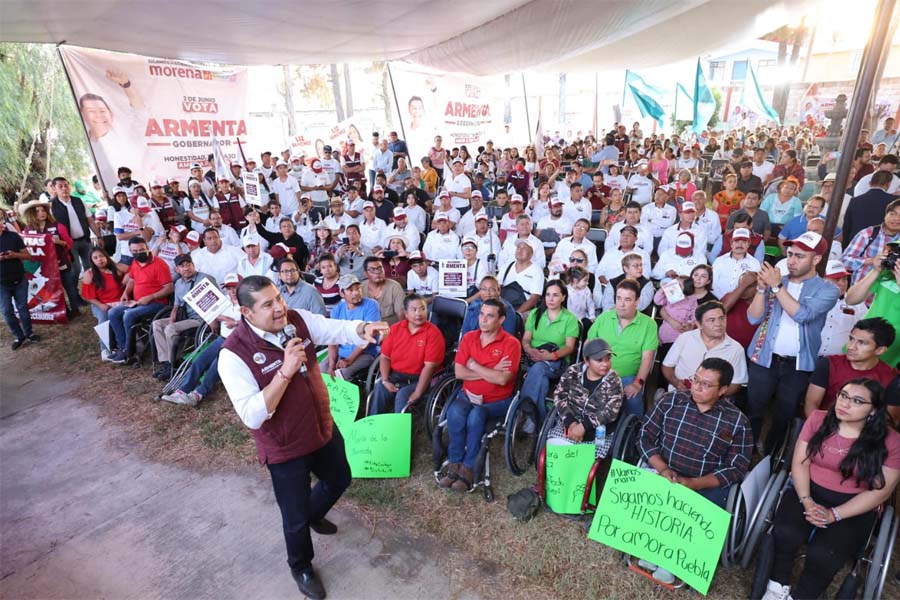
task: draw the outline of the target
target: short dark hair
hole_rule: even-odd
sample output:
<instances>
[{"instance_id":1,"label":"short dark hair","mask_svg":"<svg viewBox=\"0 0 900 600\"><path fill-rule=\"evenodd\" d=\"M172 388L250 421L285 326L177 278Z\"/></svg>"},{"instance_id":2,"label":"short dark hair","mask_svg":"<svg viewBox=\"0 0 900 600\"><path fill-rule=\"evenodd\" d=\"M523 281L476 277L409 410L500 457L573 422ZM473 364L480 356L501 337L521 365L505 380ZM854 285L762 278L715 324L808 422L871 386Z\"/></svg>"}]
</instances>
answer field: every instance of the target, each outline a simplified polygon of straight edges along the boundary
<instances>
[{"instance_id":1,"label":"short dark hair","mask_svg":"<svg viewBox=\"0 0 900 600\"><path fill-rule=\"evenodd\" d=\"M625 206L626 209L636 209L641 210L642 207L640 203L632 200L628 202Z\"/></svg>"},{"instance_id":2,"label":"short dark hair","mask_svg":"<svg viewBox=\"0 0 900 600\"><path fill-rule=\"evenodd\" d=\"M336 258L333 253L325 252L318 256L316 260L316 264L320 263L323 261L330 261L337 264Z\"/></svg>"},{"instance_id":3,"label":"short dark hair","mask_svg":"<svg viewBox=\"0 0 900 600\"><path fill-rule=\"evenodd\" d=\"M175 257L174 262L175 266L179 266L187 262L193 263L192 257L189 253L185 253L179 255Z\"/></svg>"},{"instance_id":4,"label":"short dark hair","mask_svg":"<svg viewBox=\"0 0 900 600\"><path fill-rule=\"evenodd\" d=\"M79 106L79 110L83 110L85 102L90 101L98 101L102 102L107 109L111 111L111 108L103 97L96 94L90 93L86 93L80 97L78 102Z\"/></svg>"},{"instance_id":5,"label":"short dark hair","mask_svg":"<svg viewBox=\"0 0 900 600\"><path fill-rule=\"evenodd\" d=\"M136 235L136 236L129 238L128 243L129 246L141 244L147 244L147 242L142 236Z\"/></svg>"},{"instance_id":6,"label":"short dark hair","mask_svg":"<svg viewBox=\"0 0 900 600\"><path fill-rule=\"evenodd\" d=\"M378 262L377 263L381 264L381 259L375 256L368 256L364 259L363 266L364 270L367 270L370 264L374 263Z\"/></svg>"},{"instance_id":7,"label":"short dark hair","mask_svg":"<svg viewBox=\"0 0 900 600\"><path fill-rule=\"evenodd\" d=\"M208 233L215 233L218 237L219 235L219 231L214 228L210 227L203 230L203 235L204 239L205 237Z\"/></svg>"},{"instance_id":8,"label":"short dark hair","mask_svg":"<svg viewBox=\"0 0 900 600\"><path fill-rule=\"evenodd\" d=\"M885 212L885 214L889 213L898 208L900 208L900 198L897 198L889 203L886 207Z\"/></svg>"},{"instance_id":9,"label":"short dark hair","mask_svg":"<svg viewBox=\"0 0 900 600\"><path fill-rule=\"evenodd\" d=\"M900 165L900 159L898 159L897 155L893 154L885 154L879 161L879 165L883 164L887 164Z\"/></svg>"},{"instance_id":10,"label":"short dark hair","mask_svg":"<svg viewBox=\"0 0 900 600\"><path fill-rule=\"evenodd\" d=\"M729 362L721 358L715 357L710 357L703 360L699 366L699 368L715 371L719 374L719 388L731 385L734 375L734 368Z\"/></svg>"},{"instance_id":11,"label":"short dark hair","mask_svg":"<svg viewBox=\"0 0 900 600\"><path fill-rule=\"evenodd\" d=\"M751 193L756 195L756 196L760 198L763 196L763 192L761 189L755 188L757 189L751 189L746 192L745 193L745 197Z\"/></svg>"},{"instance_id":12,"label":"short dark hair","mask_svg":"<svg viewBox=\"0 0 900 600\"><path fill-rule=\"evenodd\" d=\"M894 342L896 338L896 331L892 324L882 317L873 317L860 320L853 327L854 330L867 331L872 334L876 347L890 347Z\"/></svg>"},{"instance_id":13,"label":"short dark hair","mask_svg":"<svg viewBox=\"0 0 900 600\"><path fill-rule=\"evenodd\" d=\"M358 225L356 223L352 223L348 225L347 225L345 229L345 232L350 230L351 228L356 230L359 234L360 233L360 229Z\"/></svg>"},{"instance_id":14,"label":"short dark hair","mask_svg":"<svg viewBox=\"0 0 900 600\"><path fill-rule=\"evenodd\" d=\"M752 224L752 217L749 213L743 212L737 212L734 217L734 224L743 223Z\"/></svg>"},{"instance_id":15,"label":"short dark hair","mask_svg":"<svg viewBox=\"0 0 900 600\"><path fill-rule=\"evenodd\" d=\"M707 301L699 304L695 310L695 319L698 323L701 322L703 317L706 313L717 309L722 310L724 315L726 311L722 303L718 301Z\"/></svg>"},{"instance_id":16,"label":"short dark hair","mask_svg":"<svg viewBox=\"0 0 900 600\"><path fill-rule=\"evenodd\" d=\"M581 183L577 181L575 182L574 182L569 186L571 190L572 189L576 188L581 188L583 187Z\"/></svg>"},{"instance_id":17,"label":"short dark hair","mask_svg":"<svg viewBox=\"0 0 900 600\"><path fill-rule=\"evenodd\" d=\"M404 311L408 310L411 303L415 301L420 301L425 302L425 300L422 296L417 293L410 293L405 296L403 301Z\"/></svg>"},{"instance_id":18,"label":"short dark hair","mask_svg":"<svg viewBox=\"0 0 900 600\"><path fill-rule=\"evenodd\" d=\"M127 173L131 174L132 170L126 166L118 167L117 174Z\"/></svg>"},{"instance_id":19,"label":"short dark hair","mask_svg":"<svg viewBox=\"0 0 900 600\"><path fill-rule=\"evenodd\" d=\"M243 278L239 284L237 290L237 297L239 305L242 307L252 308L255 301L253 294L254 294L269 286L274 286L272 280L265 276L257 275L251 275Z\"/></svg>"},{"instance_id":20,"label":"short dark hair","mask_svg":"<svg viewBox=\"0 0 900 600\"><path fill-rule=\"evenodd\" d=\"M491 298L483 302L482 306L491 306L497 308L499 317L502 319L506 319L507 311L505 304L500 300L495 298Z\"/></svg>"},{"instance_id":21,"label":"short dark hair","mask_svg":"<svg viewBox=\"0 0 900 600\"><path fill-rule=\"evenodd\" d=\"M66 178L61 176L57 176L52 179L52 182L54 186L58 183L61 182L69 182Z\"/></svg>"},{"instance_id":22,"label":"short dark hair","mask_svg":"<svg viewBox=\"0 0 900 600\"><path fill-rule=\"evenodd\" d=\"M640 297L640 284L635 280L626 278L620 282L616 287L615 291L618 292L618 290L623 289L630 290L634 292L636 299Z\"/></svg>"},{"instance_id":23,"label":"short dark hair","mask_svg":"<svg viewBox=\"0 0 900 600\"><path fill-rule=\"evenodd\" d=\"M870 182L870 187L886 187L890 184L894 177L894 176L891 172L878 170L873 173Z\"/></svg>"}]
</instances>

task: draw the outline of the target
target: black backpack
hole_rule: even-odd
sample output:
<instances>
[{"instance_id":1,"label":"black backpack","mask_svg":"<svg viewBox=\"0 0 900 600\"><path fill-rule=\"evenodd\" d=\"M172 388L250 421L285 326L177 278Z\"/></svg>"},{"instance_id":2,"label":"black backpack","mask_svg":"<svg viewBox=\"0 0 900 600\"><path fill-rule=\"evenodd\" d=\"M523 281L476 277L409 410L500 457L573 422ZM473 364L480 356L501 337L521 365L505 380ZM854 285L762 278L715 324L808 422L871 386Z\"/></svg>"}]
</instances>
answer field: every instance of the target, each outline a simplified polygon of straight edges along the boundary
<instances>
[{"instance_id":1,"label":"black backpack","mask_svg":"<svg viewBox=\"0 0 900 600\"><path fill-rule=\"evenodd\" d=\"M518 521L527 522L531 520L539 511L541 504L541 500L538 494L528 486L512 494L507 497L507 509Z\"/></svg>"}]
</instances>

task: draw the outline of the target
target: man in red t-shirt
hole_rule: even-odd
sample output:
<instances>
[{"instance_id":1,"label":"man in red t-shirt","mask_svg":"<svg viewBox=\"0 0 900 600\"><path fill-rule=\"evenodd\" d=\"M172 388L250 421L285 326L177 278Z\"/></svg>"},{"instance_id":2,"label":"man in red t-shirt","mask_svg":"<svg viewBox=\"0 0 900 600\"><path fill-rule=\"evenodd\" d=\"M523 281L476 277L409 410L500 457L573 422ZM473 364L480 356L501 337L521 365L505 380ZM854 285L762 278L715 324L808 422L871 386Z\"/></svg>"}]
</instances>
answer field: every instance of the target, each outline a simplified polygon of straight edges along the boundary
<instances>
[{"instance_id":1,"label":"man in red t-shirt","mask_svg":"<svg viewBox=\"0 0 900 600\"><path fill-rule=\"evenodd\" d=\"M593 174L592 179L593 185L587 191L585 195L591 203L592 210L601 210L609 204L609 200L610 188L604 184L604 177L602 172L598 170Z\"/></svg>"},{"instance_id":2,"label":"man in red t-shirt","mask_svg":"<svg viewBox=\"0 0 900 600\"><path fill-rule=\"evenodd\" d=\"M133 325L141 319L155 314L166 304L174 289L170 270L167 263L161 259L152 255L146 242L140 235L129 240L129 249L134 259L124 280L125 290L121 298L121 303L109 310L108 315L110 327L114 332L118 350L109 357L110 361L119 364L128 363Z\"/></svg>"},{"instance_id":3,"label":"man in red t-shirt","mask_svg":"<svg viewBox=\"0 0 900 600\"><path fill-rule=\"evenodd\" d=\"M726 294L720 299L726 311L726 334L745 348L749 346L758 327L748 321L747 311L755 295L757 278L755 272L746 272L740 278L736 289Z\"/></svg>"},{"instance_id":4,"label":"man in red t-shirt","mask_svg":"<svg viewBox=\"0 0 900 600\"><path fill-rule=\"evenodd\" d=\"M506 316L506 307L499 299L488 299L483 302L479 315L479 330L469 332L463 336L455 358L455 377L464 383L448 409L447 416L449 437L448 466L445 476L439 481L439 487L468 492L472 485L474 477L473 466L479 451L486 424L487 418L503 418L511 402L521 356L521 345L518 339L502 330L502 325Z\"/></svg>"},{"instance_id":5,"label":"man in red t-shirt","mask_svg":"<svg viewBox=\"0 0 900 600\"><path fill-rule=\"evenodd\" d=\"M876 380L886 387L897 375L896 370L880 360L880 356L893 344L896 334L893 326L886 320L880 317L859 320L851 330L844 355L832 355L819 358L808 387L805 399L805 413L807 417L816 410L828 410L834 403L838 392L849 381L863 377Z\"/></svg>"},{"instance_id":6,"label":"man in red t-shirt","mask_svg":"<svg viewBox=\"0 0 900 600\"><path fill-rule=\"evenodd\" d=\"M427 303L419 294L410 294L404 298L405 319L391 326L390 333L382 344L380 363L381 380L376 384L369 411L369 415L382 414L390 401L394 399L394 412L399 413L423 398L428 389L433 376L443 364L445 353L445 340L439 328L428 321Z\"/></svg>"}]
</instances>

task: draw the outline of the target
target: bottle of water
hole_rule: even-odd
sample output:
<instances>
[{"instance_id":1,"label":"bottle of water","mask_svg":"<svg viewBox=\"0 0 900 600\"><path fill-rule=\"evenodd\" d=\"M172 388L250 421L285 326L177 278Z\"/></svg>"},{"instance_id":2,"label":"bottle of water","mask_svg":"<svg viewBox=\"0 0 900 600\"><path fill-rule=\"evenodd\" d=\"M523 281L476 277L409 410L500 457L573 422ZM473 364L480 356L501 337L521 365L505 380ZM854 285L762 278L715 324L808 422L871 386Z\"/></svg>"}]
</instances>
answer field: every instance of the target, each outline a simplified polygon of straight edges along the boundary
<instances>
[{"instance_id":1,"label":"bottle of water","mask_svg":"<svg viewBox=\"0 0 900 600\"><path fill-rule=\"evenodd\" d=\"M608 443L606 437L606 429L605 425L601 425L595 429L595 445L597 449L596 455L599 457L605 457L608 451Z\"/></svg>"}]
</instances>

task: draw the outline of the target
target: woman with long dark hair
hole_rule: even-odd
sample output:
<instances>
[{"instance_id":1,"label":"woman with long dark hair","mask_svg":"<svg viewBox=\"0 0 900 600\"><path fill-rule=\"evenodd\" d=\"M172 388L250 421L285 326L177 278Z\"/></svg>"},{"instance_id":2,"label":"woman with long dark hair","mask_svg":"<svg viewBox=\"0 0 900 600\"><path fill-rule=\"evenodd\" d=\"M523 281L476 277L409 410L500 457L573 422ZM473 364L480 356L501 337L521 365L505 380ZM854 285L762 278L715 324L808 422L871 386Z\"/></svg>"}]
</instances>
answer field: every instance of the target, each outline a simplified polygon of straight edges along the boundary
<instances>
[{"instance_id":1,"label":"woman with long dark hair","mask_svg":"<svg viewBox=\"0 0 900 600\"><path fill-rule=\"evenodd\" d=\"M565 283L558 279L552 279L545 286L541 303L529 315L525 324L525 331L522 342L523 350L531 364L528 369L520 392L523 397L530 399L536 404L541 421L546 416L546 399L549 388L549 380L560 376L569 363L569 357L574 355L580 331L579 320L566 306L568 292Z\"/></svg>"},{"instance_id":2,"label":"woman with long dark hair","mask_svg":"<svg viewBox=\"0 0 900 600\"><path fill-rule=\"evenodd\" d=\"M876 511L890 496L900 479L900 435L890 427L883 386L873 379L858 378L847 382L838 393L835 403L828 411L815 411L807 418L794 449L791 473L794 487L786 491L776 515L773 532L775 553L772 574L763 600L784 600L789 597L800 599L821 597L835 575L865 544L876 518ZM808 540L806 560L797 585L792 589L789 584L797 549Z\"/></svg>"},{"instance_id":3,"label":"woman with long dark hair","mask_svg":"<svg viewBox=\"0 0 900 600\"><path fill-rule=\"evenodd\" d=\"M84 273L82 281L82 294L84 299L90 303L91 310L97 321L98 325L108 321L108 312L111 307L119 303L125 288L123 281L123 274L129 270L126 266L115 262L104 249L94 247L90 256L91 260L90 269ZM101 360L107 360L111 349L101 342ZM114 340L114 336L110 335L110 341Z\"/></svg>"},{"instance_id":4,"label":"woman with long dark hair","mask_svg":"<svg viewBox=\"0 0 900 600\"><path fill-rule=\"evenodd\" d=\"M25 226L21 232L25 234L46 234L52 236L52 242L56 251L59 273L68 303L66 314L69 319L75 318L80 314L78 310L82 302L78 292L76 274L72 264L72 256L71 251L74 244L67 227L62 223L57 222L53 215L49 204L38 200L20 206Z\"/></svg>"}]
</instances>

